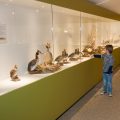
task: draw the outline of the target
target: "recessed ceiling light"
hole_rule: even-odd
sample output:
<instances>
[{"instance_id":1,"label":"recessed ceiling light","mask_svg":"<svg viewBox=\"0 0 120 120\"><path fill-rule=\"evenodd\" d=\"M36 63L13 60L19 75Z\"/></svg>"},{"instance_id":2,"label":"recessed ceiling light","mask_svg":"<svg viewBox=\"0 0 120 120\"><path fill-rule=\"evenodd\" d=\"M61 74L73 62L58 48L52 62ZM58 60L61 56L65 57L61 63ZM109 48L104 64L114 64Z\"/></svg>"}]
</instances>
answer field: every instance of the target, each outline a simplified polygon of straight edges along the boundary
<instances>
[{"instance_id":1,"label":"recessed ceiling light","mask_svg":"<svg viewBox=\"0 0 120 120\"><path fill-rule=\"evenodd\" d=\"M111 0L88 0L91 2L95 3L96 5L100 5L105 3Z\"/></svg>"},{"instance_id":2,"label":"recessed ceiling light","mask_svg":"<svg viewBox=\"0 0 120 120\"><path fill-rule=\"evenodd\" d=\"M35 12L38 13L40 12L39 9L36 9Z\"/></svg>"},{"instance_id":3,"label":"recessed ceiling light","mask_svg":"<svg viewBox=\"0 0 120 120\"><path fill-rule=\"evenodd\" d=\"M54 28L52 26L51 30L53 33Z\"/></svg>"},{"instance_id":4,"label":"recessed ceiling light","mask_svg":"<svg viewBox=\"0 0 120 120\"><path fill-rule=\"evenodd\" d=\"M9 0L9 2L13 2L13 0Z\"/></svg>"},{"instance_id":5,"label":"recessed ceiling light","mask_svg":"<svg viewBox=\"0 0 120 120\"><path fill-rule=\"evenodd\" d=\"M12 15L14 16L15 15L15 11L12 11Z\"/></svg>"},{"instance_id":6,"label":"recessed ceiling light","mask_svg":"<svg viewBox=\"0 0 120 120\"><path fill-rule=\"evenodd\" d=\"M110 0L103 0L100 2L96 4L99 5L100 5L105 3L109 1Z\"/></svg>"},{"instance_id":7,"label":"recessed ceiling light","mask_svg":"<svg viewBox=\"0 0 120 120\"><path fill-rule=\"evenodd\" d=\"M5 6L9 6L8 2L7 4L6 2Z\"/></svg>"},{"instance_id":8,"label":"recessed ceiling light","mask_svg":"<svg viewBox=\"0 0 120 120\"><path fill-rule=\"evenodd\" d=\"M45 6L43 5L40 7L45 8Z\"/></svg>"},{"instance_id":9,"label":"recessed ceiling light","mask_svg":"<svg viewBox=\"0 0 120 120\"><path fill-rule=\"evenodd\" d=\"M80 27L80 31L82 31L82 27Z\"/></svg>"},{"instance_id":10,"label":"recessed ceiling light","mask_svg":"<svg viewBox=\"0 0 120 120\"><path fill-rule=\"evenodd\" d=\"M68 30L64 30L64 33L68 33Z\"/></svg>"}]
</instances>

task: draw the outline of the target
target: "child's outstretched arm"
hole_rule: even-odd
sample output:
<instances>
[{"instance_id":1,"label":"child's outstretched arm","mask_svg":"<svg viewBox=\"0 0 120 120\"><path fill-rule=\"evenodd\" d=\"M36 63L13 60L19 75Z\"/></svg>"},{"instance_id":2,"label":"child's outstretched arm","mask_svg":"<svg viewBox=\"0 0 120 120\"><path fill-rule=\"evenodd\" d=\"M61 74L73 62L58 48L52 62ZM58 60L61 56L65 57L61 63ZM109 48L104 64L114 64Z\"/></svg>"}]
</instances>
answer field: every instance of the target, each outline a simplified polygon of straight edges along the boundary
<instances>
[{"instance_id":1,"label":"child's outstretched arm","mask_svg":"<svg viewBox=\"0 0 120 120\"><path fill-rule=\"evenodd\" d=\"M102 58L102 55L98 55L96 54L92 56L94 56L94 58Z\"/></svg>"}]
</instances>

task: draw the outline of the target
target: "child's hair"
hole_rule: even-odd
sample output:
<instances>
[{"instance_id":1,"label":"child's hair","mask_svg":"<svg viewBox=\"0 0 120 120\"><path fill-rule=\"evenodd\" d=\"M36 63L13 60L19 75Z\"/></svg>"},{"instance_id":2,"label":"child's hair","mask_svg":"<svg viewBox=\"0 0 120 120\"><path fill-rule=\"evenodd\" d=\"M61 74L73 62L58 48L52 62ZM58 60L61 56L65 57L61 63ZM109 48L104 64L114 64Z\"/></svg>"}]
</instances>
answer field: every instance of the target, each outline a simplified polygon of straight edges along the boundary
<instances>
[{"instance_id":1,"label":"child's hair","mask_svg":"<svg viewBox=\"0 0 120 120\"><path fill-rule=\"evenodd\" d=\"M111 45L106 45L105 47L107 51L108 49L108 51L111 55L113 51L113 46Z\"/></svg>"}]
</instances>

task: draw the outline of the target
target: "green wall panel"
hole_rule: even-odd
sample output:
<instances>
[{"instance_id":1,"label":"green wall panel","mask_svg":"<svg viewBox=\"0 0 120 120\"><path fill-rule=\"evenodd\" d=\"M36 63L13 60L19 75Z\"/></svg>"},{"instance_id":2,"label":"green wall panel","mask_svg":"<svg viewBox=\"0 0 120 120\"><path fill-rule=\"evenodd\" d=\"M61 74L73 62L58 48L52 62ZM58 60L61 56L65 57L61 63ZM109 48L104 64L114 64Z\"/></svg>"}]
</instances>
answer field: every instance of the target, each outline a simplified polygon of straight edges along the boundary
<instances>
[{"instance_id":1,"label":"green wall panel","mask_svg":"<svg viewBox=\"0 0 120 120\"><path fill-rule=\"evenodd\" d=\"M119 64L120 66L120 48L116 49L113 53L115 59L115 63L114 68L116 68Z\"/></svg>"},{"instance_id":2,"label":"green wall panel","mask_svg":"<svg viewBox=\"0 0 120 120\"><path fill-rule=\"evenodd\" d=\"M94 59L92 59L84 62L72 67L57 73L41 80L21 88L4 95L0 97L0 120L54 120L58 117L69 108L79 99L87 92L99 82L101 81L102 71L102 61L99 59L92 58ZM116 60L116 65L117 67L120 63L120 48L114 51L114 55Z\"/></svg>"}]
</instances>

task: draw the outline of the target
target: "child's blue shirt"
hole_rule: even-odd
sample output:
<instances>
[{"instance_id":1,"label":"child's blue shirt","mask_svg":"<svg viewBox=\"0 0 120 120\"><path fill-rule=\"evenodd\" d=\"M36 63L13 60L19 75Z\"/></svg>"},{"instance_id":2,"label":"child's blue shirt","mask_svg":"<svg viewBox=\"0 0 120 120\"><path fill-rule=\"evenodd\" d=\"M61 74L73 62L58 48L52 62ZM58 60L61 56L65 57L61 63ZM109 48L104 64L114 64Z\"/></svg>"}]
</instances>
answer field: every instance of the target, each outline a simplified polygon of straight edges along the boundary
<instances>
[{"instance_id":1,"label":"child's blue shirt","mask_svg":"<svg viewBox=\"0 0 120 120\"><path fill-rule=\"evenodd\" d=\"M95 58L102 58L103 60L103 72L109 74L111 74L113 71L114 59L112 54L104 54L102 55L94 55Z\"/></svg>"},{"instance_id":2,"label":"child's blue shirt","mask_svg":"<svg viewBox=\"0 0 120 120\"><path fill-rule=\"evenodd\" d=\"M108 72L109 74L109 72L112 73L112 69L114 64L114 59L112 54L103 54L102 56L101 54L101 59L102 57L104 62L103 63L103 72L106 73Z\"/></svg>"}]
</instances>

